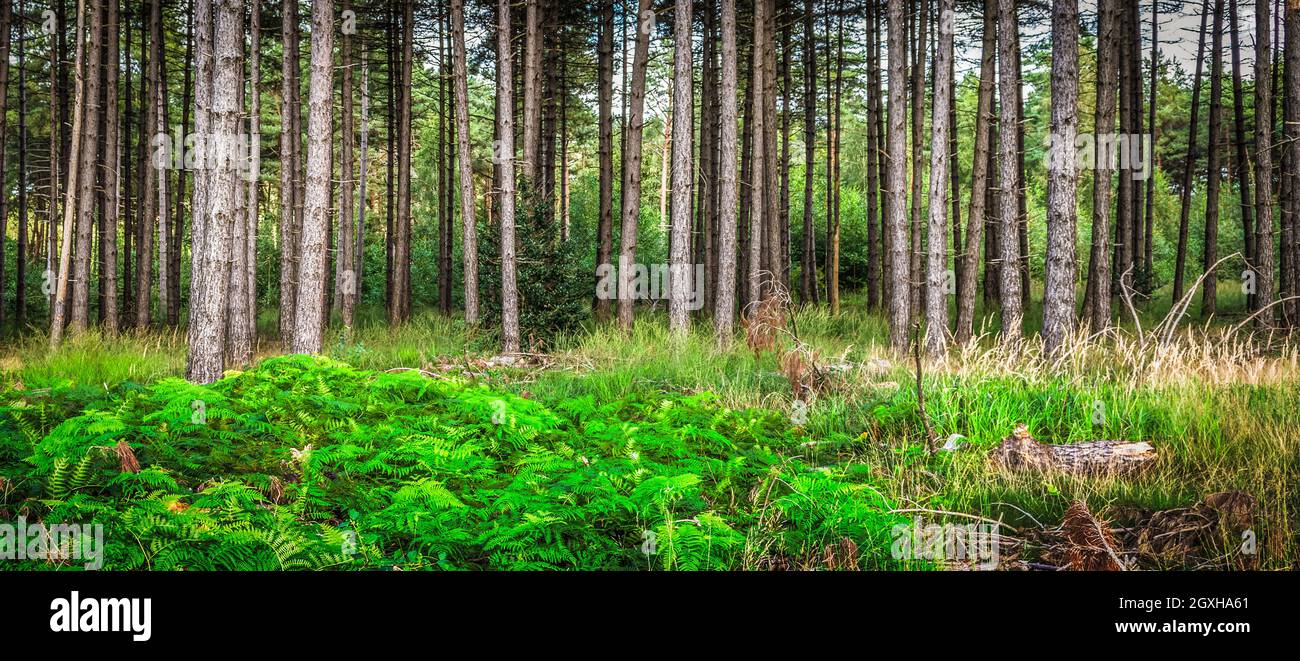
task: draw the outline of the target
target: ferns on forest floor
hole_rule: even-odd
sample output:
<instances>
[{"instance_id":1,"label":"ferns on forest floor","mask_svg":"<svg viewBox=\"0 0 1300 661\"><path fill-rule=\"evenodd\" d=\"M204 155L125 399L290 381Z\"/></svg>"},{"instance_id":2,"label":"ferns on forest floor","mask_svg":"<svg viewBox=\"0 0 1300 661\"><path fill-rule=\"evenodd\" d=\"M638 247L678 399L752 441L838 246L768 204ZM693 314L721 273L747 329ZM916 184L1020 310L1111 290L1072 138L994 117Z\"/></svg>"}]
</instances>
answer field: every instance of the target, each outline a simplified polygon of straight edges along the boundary
<instances>
[{"instance_id":1,"label":"ferns on forest floor","mask_svg":"<svg viewBox=\"0 0 1300 661\"><path fill-rule=\"evenodd\" d=\"M557 340L550 370L492 368L484 373L428 378L414 371L372 372L491 352L487 335L432 315L396 330L369 325L329 341L333 358L273 357L207 388L181 381L183 340L171 335L88 339L49 355L39 343L20 346L0 363L0 518L104 521L110 568L678 568L844 567L829 549L850 540L856 567L895 567L884 545L897 508L969 512L1017 525L1055 522L1074 498L1088 501L1092 511L1185 506L1212 492L1239 488L1260 500L1261 567L1295 566L1300 495L1294 490L1300 458L1300 355L1292 345L1213 328L1189 330L1164 343L1119 330L1046 361L1032 339L1012 353L987 336L925 369L926 408L938 435L963 434L967 450L930 456L915 399L908 363L885 348L883 323L854 302L836 317L817 307L796 312L801 341L848 366L843 385L808 402L804 424L792 425L790 386L773 357L738 349L720 354L704 326L683 341L671 341L659 315L642 316L631 335L603 326ZM1154 471L1138 480L1014 477L989 470L981 457L1019 422L1050 443L1110 438L1151 440L1162 458ZM144 468L124 474L110 451L126 440ZM657 549L652 557L640 551L652 539Z\"/></svg>"}]
</instances>

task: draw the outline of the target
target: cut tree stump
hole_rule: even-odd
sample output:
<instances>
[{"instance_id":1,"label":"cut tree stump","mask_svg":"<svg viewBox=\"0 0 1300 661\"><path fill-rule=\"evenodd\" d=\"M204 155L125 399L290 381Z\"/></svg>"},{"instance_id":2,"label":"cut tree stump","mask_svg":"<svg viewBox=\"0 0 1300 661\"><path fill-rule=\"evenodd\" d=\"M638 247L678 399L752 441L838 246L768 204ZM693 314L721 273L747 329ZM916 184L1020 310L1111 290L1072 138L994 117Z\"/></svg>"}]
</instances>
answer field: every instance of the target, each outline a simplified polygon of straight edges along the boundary
<instances>
[{"instance_id":1,"label":"cut tree stump","mask_svg":"<svg viewBox=\"0 0 1300 661\"><path fill-rule=\"evenodd\" d=\"M1057 472L1081 476L1112 475L1125 475L1137 472L1154 462L1156 454L1150 443L1104 440L1065 445L1049 445L1033 440L1023 423L991 453L990 459L993 464L1006 470L1048 473Z\"/></svg>"}]
</instances>

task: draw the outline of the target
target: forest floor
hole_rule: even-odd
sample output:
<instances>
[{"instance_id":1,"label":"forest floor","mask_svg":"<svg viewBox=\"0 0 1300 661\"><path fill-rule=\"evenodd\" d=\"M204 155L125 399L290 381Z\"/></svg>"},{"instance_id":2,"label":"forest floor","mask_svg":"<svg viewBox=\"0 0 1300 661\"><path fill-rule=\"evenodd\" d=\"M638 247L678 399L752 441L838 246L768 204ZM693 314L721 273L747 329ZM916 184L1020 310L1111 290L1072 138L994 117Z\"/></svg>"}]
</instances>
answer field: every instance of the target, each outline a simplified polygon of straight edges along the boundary
<instances>
[{"instance_id":1,"label":"forest floor","mask_svg":"<svg viewBox=\"0 0 1300 661\"><path fill-rule=\"evenodd\" d=\"M1014 353L987 338L924 368L922 389L928 426L920 415L913 361L887 349L884 321L850 298L839 316L808 308L795 314L803 377L777 351L717 350L706 327L676 342L660 316L644 315L630 336L611 328L591 328L509 363L493 357L494 337L430 313L394 332L378 325L331 337L327 358L278 358L268 345L258 365L206 388L185 383L183 333L73 338L58 354L48 354L38 337L0 352L0 519L103 522L108 568L672 568L964 568L978 562L909 551L900 531L969 531L968 525L999 521L996 566L1006 569L1077 567L1089 549L1072 535L1066 509L1082 501L1105 529L1107 554L1133 569L1300 568L1300 354L1295 346L1217 326L1178 330L1165 338L1148 326L1075 343L1057 360L1044 359L1033 341ZM1038 440L1057 445L1107 439L1150 442L1158 458L1137 475L1079 477L1061 473L1011 472L991 464L989 454L1021 424ZM802 382L814 365L819 376L796 403L791 378ZM68 566L65 560L28 561L28 568ZM780 335L777 349L797 346L793 334Z\"/></svg>"}]
</instances>

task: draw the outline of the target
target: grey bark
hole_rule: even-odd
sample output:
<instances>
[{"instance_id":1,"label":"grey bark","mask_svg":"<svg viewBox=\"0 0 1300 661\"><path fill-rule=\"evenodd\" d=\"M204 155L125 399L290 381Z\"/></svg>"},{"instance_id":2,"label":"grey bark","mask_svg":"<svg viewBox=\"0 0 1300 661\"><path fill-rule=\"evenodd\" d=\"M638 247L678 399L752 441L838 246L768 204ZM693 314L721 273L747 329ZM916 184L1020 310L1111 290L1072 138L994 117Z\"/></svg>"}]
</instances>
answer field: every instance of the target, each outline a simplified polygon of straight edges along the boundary
<instances>
[{"instance_id":1,"label":"grey bark","mask_svg":"<svg viewBox=\"0 0 1300 661\"><path fill-rule=\"evenodd\" d=\"M333 51L334 13L332 0L314 0L312 6L311 59L311 73L307 135L308 145L302 235L300 273L296 305L296 317L292 352L318 354L322 349L326 298L325 283L326 273L330 207L331 145L333 81Z\"/></svg>"},{"instance_id":2,"label":"grey bark","mask_svg":"<svg viewBox=\"0 0 1300 661\"><path fill-rule=\"evenodd\" d=\"M1001 263L1000 276L1000 296L1002 307L1002 337L1009 342L1018 342L1022 334L1022 285L1019 265L1019 207L1018 194L1020 183L1017 163L1019 147L1015 127L1018 121L1019 91L1016 74L1020 55L1015 47L1016 41L1011 35L1019 29L1014 0L999 0L999 80L1002 128L1000 132L1002 223L999 235Z\"/></svg>"},{"instance_id":3,"label":"grey bark","mask_svg":"<svg viewBox=\"0 0 1300 661\"><path fill-rule=\"evenodd\" d=\"M714 324L716 342L724 347L732 341L735 306L736 278L737 208L738 199L737 178L737 61L735 0L721 0L721 60L719 158L719 182L718 273L715 303Z\"/></svg>"},{"instance_id":4,"label":"grey bark","mask_svg":"<svg viewBox=\"0 0 1300 661\"><path fill-rule=\"evenodd\" d=\"M906 146L906 66L903 58L890 56L888 86L888 149L886 175L888 207L886 215L886 232L889 242L889 278L894 283L890 290L888 312L890 343L895 350L905 350L908 343L908 325L910 321L910 242L907 225L906 163L907 159ZM892 54L904 53L906 47L906 32L904 26L904 0L888 0L888 52Z\"/></svg>"},{"instance_id":5,"label":"grey bark","mask_svg":"<svg viewBox=\"0 0 1300 661\"><path fill-rule=\"evenodd\" d=\"M1255 104L1256 176L1255 201L1257 217L1256 253L1253 268L1256 274L1255 300L1257 309L1263 310L1272 304L1274 287L1274 261L1272 181L1272 162L1273 102L1270 84L1255 84ZM1270 13L1269 2L1257 2L1256 13L1255 81L1266 81L1271 79L1272 55L1270 44ZM1257 317L1257 323L1266 328L1272 326L1276 311L1269 309Z\"/></svg>"},{"instance_id":6,"label":"grey bark","mask_svg":"<svg viewBox=\"0 0 1300 661\"><path fill-rule=\"evenodd\" d=\"M1077 167L1075 147L1078 125L1078 0L1054 0L1052 16L1053 51L1051 78L1051 139L1048 176L1047 254L1045 265L1044 321L1042 333L1047 354L1055 354L1075 325L1076 280Z\"/></svg>"},{"instance_id":7,"label":"grey bark","mask_svg":"<svg viewBox=\"0 0 1300 661\"><path fill-rule=\"evenodd\" d=\"M633 288L634 284L638 225L640 212L642 143L646 78L649 50L649 41L652 36L655 16L652 0L639 0L637 27L627 118L626 136L623 158L622 213L620 255L618 272L619 286L619 298L618 315L620 327L627 332L633 328L635 302Z\"/></svg>"},{"instance_id":8,"label":"grey bark","mask_svg":"<svg viewBox=\"0 0 1300 661\"><path fill-rule=\"evenodd\" d=\"M972 337L981 249L985 240L984 231L986 223L986 202L990 185L989 177L996 69L997 28L995 6L996 0L984 0L982 50L972 163L971 190L964 253L960 260L958 291L962 294L958 299L955 341L958 345L966 345Z\"/></svg>"},{"instance_id":9,"label":"grey bark","mask_svg":"<svg viewBox=\"0 0 1300 661\"><path fill-rule=\"evenodd\" d=\"M690 264L690 233L691 229L694 173L693 146L693 107L692 0L676 0L674 33L675 45L674 67L672 179L672 223L671 227L669 324L671 333L678 337L684 337L689 329L688 297L694 289L692 279L694 272Z\"/></svg>"},{"instance_id":10,"label":"grey bark","mask_svg":"<svg viewBox=\"0 0 1300 661\"><path fill-rule=\"evenodd\" d=\"M949 80L953 73L954 46L953 42L954 0L939 0L937 37L934 66L931 139L931 168L929 186L929 201L926 306L926 323L925 346L928 354L936 358L944 353L949 337L947 275L948 202L950 159L949 112L954 101Z\"/></svg>"},{"instance_id":11,"label":"grey bark","mask_svg":"<svg viewBox=\"0 0 1300 661\"><path fill-rule=\"evenodd\" d=\"M503 353L516 353L520 350L518 296L516 281L515 220L514 104L513 93L510 0L497 0L497 137L498 143L495 156L500 172L500 241L502 294Z\"/></svg>"},{"instance_id":12,"label":"grey bark","mask_svg":"<svg viewBox=\"0 0 1300 661\"><path fill-rule=\"evenodd\" d=\"M479 315L477 233L469 122L464 16L464 0L451 0L451 12L456 113L457 153L461 208L465 319L468 324L477 324Z\"/></svg>"}]
</instances>

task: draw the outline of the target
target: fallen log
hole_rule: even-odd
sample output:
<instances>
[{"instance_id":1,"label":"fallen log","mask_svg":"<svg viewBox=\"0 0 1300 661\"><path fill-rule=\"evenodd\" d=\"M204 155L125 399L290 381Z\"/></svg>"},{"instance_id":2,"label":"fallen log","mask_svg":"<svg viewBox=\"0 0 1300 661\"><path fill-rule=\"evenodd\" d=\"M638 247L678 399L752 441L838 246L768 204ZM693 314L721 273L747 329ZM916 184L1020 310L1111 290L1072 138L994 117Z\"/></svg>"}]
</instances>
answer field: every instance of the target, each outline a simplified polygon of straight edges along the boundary
<instances>
[{"instance_id":1,"label":"fallen log","mask_svg":"<svg viewBox=\"0 0 1300 661\"><path fill-rule=\"evenodd\" d=\"M1041 443L1032 438L1024 425L1018 425L1012 435L1004 440L990 455L991 462L996 466L1005 470L1047 473L1057 472L1081 476L1114 475L1125 475L1137 472L1154 462L1156 454L1150 443L1106 440L1064 445L1052 445Z\"/></svg>"}]
</instances>

